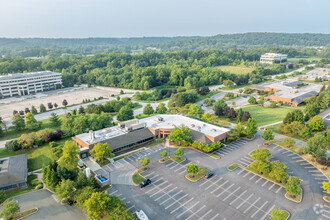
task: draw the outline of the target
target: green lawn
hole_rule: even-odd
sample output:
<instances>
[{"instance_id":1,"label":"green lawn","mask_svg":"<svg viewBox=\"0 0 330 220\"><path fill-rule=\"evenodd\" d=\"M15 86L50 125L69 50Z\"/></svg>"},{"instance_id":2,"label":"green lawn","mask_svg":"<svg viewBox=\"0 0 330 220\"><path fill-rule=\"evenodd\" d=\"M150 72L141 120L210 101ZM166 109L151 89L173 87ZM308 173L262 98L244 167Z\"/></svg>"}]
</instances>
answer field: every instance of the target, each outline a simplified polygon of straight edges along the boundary
<instances>
[{"instance_id":1,"label":"green lawn","mask_svg":"<svg viewBox=\"0 0 330 220\"><path fill-rule=\"evenodd\" d=\"M185 177L189 180L193 182L195 182L204 177L206 173L210 172L207 169L203 168L199 168L199 170L197 174L193 175L188 173Z\"/></svg>"},{"instance_id":2,"label":"green lawn","mask_svg":"<svg viewBox=\"0 0 330 220\"><path fill-rule=\"evenodd\" d=\"M228 167L228 170L232 171L239 167L239 164L235 163L233 164Z\"/></svg>"},{"instance_id":3,"label":"green lawn","mask_svg":"<svg viewBox=\"0 0 330 220\"><path fill-rule=\"evenodd\" d=\"M297 61L304 59L302 60L306 60L310 62L317 61L318 61L322 58L316 57L310 57L304 58L305 57L301 58L288 58L287 61L290 62L299 62Z\"/></svg>"},{"instance_id":4,"label":"green lawn","mask_svg":"<svg viewBox=\"0 0 330 220\"><path fill-rule=\"evenodd\" d=\"M28 171L33 171L41 168L45 165L47 165L52 161L56 159L55 155L52 153L52 149L48 146L48 143L45 144L37 148L30 149L26 149L13 152L9 152L6 148L0 148L0 158L12 156L21 154L26 153L28 154ZM60 145L63 145L69 138L65 139L63 139L57 142L59 146Z\"/></svg>"},{"instance_id":5,"label":"green lawn","mask_svg":"<svg viewBox=\"0 0 330 220\"><path fill-rule=\"evenodd\" d=\"M270 108L259 106L250 106L242 108L244 111L248 111L253 118L257 121L257 125L260 126L261 126L273 123L280 121L282 121L285 117L287 113L294 110L294 108Z\"/></svg>"},{"instance_id":6,"label":"green lawn","mask_svg":"<svg viewBox=\"0 0 330 220\"><path fill-rule=\"evenodd\" d=\"M147 180L139 174L144 171L142 170L144 169L140 169L138 170L133 174L132 179L134 183L134 184L138 185L145 180Z\"/></svg>"},{"instance_id":7,"label":"green lawn","mask_svg":"<svg viewBox=\"0 0 330 220\"><path fill-rule=\"evenodd\" d=\"M239 65L241 66L222 66L216 67L222 70L223 71L229 72L235 74L247 74L251 73L254 69L253 67L249 67L243 66Z\"/></svg>"},{"instance_id":8,"label":"green lawn","mask_svg":"<svg viewBox=\"0 0 330 220\"><path fill-rule=\"evenodd\" d=\"M281 129L281 128L283 124L284 123L281 123L279 124L274 125L266 127L271 130L275 133L281 134L286 136L294 138L299 140L306 141L306 140L298 135L290 134L284 134ZM314 136L314 133L312 133L312 136Z\"/></svg>"}]
</instances>

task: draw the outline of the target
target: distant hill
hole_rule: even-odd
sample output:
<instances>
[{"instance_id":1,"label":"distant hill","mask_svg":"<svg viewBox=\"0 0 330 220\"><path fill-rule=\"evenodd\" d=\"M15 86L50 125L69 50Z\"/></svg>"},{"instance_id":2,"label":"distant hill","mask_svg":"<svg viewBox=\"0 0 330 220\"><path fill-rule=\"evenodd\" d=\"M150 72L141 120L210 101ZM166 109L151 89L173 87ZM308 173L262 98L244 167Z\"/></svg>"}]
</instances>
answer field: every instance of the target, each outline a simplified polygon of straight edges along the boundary
<instances>
[{"instance_id":1,"label":"distant hill","mask_svg":"<svg viewBox=\"0 0 330 220\"><path fill-rule=\"evenodd\" d=\"M73 54L92 54L102 52L110 52L114 51L129 52L133 50L145 50L145 48L150 46L159 48L163 51L177 51L194 50L217 49L248 48L288 47L295 46L330 46L330 34L292 33L244 33L242 34L228 34L205 37L194 36L188 37L152 37L130 38L0 38L0 54L12 56L18 55L24 57L44 55L59 56L64 53Z\"/></svg>"}]
</instances>

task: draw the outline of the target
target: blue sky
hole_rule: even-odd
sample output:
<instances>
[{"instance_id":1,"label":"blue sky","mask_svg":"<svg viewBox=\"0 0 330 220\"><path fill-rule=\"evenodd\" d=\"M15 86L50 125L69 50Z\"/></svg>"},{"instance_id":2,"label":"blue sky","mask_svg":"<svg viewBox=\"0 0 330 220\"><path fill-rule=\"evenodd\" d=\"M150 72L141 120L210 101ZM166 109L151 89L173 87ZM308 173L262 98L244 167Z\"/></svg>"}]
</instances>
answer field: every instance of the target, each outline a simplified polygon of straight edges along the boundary
<instances>
[{"instance_id":1,"label":"blue sky","mask_svg":"<svg viewBox=\"0 0 330 220\"><path fill-rule=\"evenodd\" d=\"M0 0L0 37L123 37L164 36L207 36L219 34L253 32L280 32L303 33L307 32L318 33L330 33L330 0L229 0L225 1L220 0L91 0Z\"/></svg>"}]
</instances>

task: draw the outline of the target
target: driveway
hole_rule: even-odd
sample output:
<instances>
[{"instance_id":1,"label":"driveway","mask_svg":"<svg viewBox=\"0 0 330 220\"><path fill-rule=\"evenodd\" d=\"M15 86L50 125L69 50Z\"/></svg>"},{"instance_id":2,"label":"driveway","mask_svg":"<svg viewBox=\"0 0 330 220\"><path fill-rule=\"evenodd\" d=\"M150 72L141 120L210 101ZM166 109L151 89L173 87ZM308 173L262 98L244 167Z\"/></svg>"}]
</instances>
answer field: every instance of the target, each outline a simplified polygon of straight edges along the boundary
<instances>
[{"instance_id":1,"label":"driveway","mask_svg":"<svg viewBox=\"0 0 330 220\"><path fill-rule=\"evenodd\" d=\"M15 197L19 204L22 212L23 211L37 207L39 209L37 213L23 219L30 220L46 220L44 219L51 220L77 220L86 219L86 217L81 210L73 206L66 205L62 205L56 202L54 198L52 197L52 193L46 190L40 190L25 194Z\"/></svg>"}]
</instances>

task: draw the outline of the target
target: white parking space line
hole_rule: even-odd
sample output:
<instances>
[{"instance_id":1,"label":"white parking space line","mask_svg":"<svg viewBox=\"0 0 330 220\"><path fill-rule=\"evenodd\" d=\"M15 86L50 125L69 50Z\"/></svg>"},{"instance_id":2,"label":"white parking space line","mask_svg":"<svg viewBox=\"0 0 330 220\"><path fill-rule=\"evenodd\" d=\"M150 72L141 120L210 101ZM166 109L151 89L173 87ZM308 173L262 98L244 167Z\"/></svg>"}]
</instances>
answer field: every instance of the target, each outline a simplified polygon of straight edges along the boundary
<instances>
[{"instance_id":1,"label":"white parking space line","mask_svg":"<svg viewBox=\"0 0 330 220\"><path fill-rule=\"evenodd\" d=\"M317 169L315 167L310 165L311 166L306 166L303 168L308 169Z\"/></svg>"},{"instance_id":2,"label":"white parking space line","mask_svg":"<svg viewBox=\"0 0 330 220\"><path fill-rule=\"evenodd\" d=\"M176 217L177 218L179 218L180 217L188 211L190 210L198 204L201 202L197 201L196 203L189 208L182 212L181 214Z\"/></svg>"},{"instance_id":3,"label":"white parking space line","mask_svg":"<svg viewBox=\"0 0 330 220\"><path fill-rule=\"evenodd\" d=\"M283 187L279 187L279 189L274 192L277 193L281 190L281 188Z\"/></svg>"},{"instance_id":4,"label":"white parking space line","mask_svg":"<svg viewBox=\"0 0 330 220\"><path fill-rule=\"evenodd\" d=\"M163 178L161 178L152 183L155 184L158 182L163 180Z\"/></svg>"},{"instance_id":5,"label":"white parking space line","mask_svg":"<svg viewBox=\"0 0 330 220\"><path fill-rule=\"evenodd\" d=\"M251 180L258 175L254 175L250 178L248 179Z\"/></svg>"},{"instance_id":6,"label":"white parking space line","mask_svg":"<svg viewBox=\"0 0 330 220\"><path fill-rule=\"evenodd\" d=\"M223 193L228 191L231 187L235 185L236 184L233 184L230 186L222 192L221 193L216 196L219 197L223 194ZM229 193L230 193L230 192L229 191Z\"/></svg>"},{"instance_id":7,"label":"white parking space line","mask_svg":"<svg viewBox=\"0 0 330 220\"><path fill-rule=\"evenodd\" d=\"M168 190L167 194L164 194L154 200L155 201L157 201L166 195L170 193L176 189L178 188L176 187L172 188L169 192Z\"/></svg>"},{"instance_id":8,"label":"white parking space line","mask_svg":"<svg viewBox=\"0 0 330 220\"><path fill-rule=\"evenodd\" d=\"M173 161L170 163L165 165L168 167L175 163L177 163Z\"/></svg>"},{"instance_id":9,"label":"white parking space line","mask_svg":"<svg viewBox=\"0 0 330 220\"><path fill-rule=\"evenodd\" d=\"M238 174L238 175L245 171L243 168Z\"/></svg>"},{"instance_id":10,"label":"white parking space line","mask_svg":"<svg viewBox=\"0 0 330 220\"><path fill-rule=\"evenodd\" d=\"M152 197L160 192L161 192L167 188L173 185L171 184L169 185L164 188L160 190L159 190L153 194L149 196Z\"/></svg>"},{"instance_id":11,"label":"white parking space line","mask_svg":"<svg viewBox=\"0 0 330 220\"><path fill-rule=\"evenodd\" d=\"M241 187L239 187L235 190L222 200L223 201L224 201L230 197L232 195L236 196L235 195L234 193L238 191Z\"/></svg>"},{"instance_id":12,"label":"white parking space line","mask_svg":"<svg viewBox=\"0 0 330 220\"><path fill-rule=\"evenodd\" d=\"M185 207L183 206L194 199L192 197L191 199L185 202L170 212L172 214L173 213L182 207Z\"/></svg>"},{"instance_id":13,"label":"white parking space line","mask_svg":"<svg viewBox=\"0 0 330 220\"><path fill-rule=\"evenodd\" d=\"M272 185L267 189L270 190L277 184L273 183L273 185Z\"/></svg>"},{"instance_id":14,"label":"white parking space line","mask_svg":"<svg viewBox=\"0 0 330 220\"><path fill-rule=\"evenodd\" d=\"M295 157L291 157L291 159L298 159L302 157L299 156L293 156Z\"/></svg>"},{"instance_id":15,"label":"white parking space line","mask_svg":"<svg viewBox=\"0 0 330 220\"><path fill-rule=\"evenodd\" d=\"M155 173L156 172L152 172L148 174L143 177L148 177Z\"/></svg>"},{"instance_id":16,"label":"white parking space line","mask_svg":"<svg viewBox=\"0 0 330 220\"><path fill-rule=\"evenodd\" d=\"M299 159L301 160L297 160L294 162L305 162L305 160L303 159Z\"/></svg>"},{"instance_id":17,"label":"white parking space line","mask_svg":"<svg viewBox=\"0 0 330 220\"><path fill-rule=\"evenodd\" d=\"M130 210L136 206L134 205L132 205L132 206L128 208Z\"/></svg>"},{"instance_id":18,"label":"white parking space line","mask_svg":"<svg viewBox=\"0 0 330 220\"><path fill-rule=\"evenodd\" d=\"M253 192L252 194L239 205L235 208L238 209L250 199L254 194ZM248 209L252 207L254 204L255 203L260 199L260 196L258 200L256 200L253 204L252 203ZM245 211L244 212L245 214Z\"/></svg>"},{"instance_id":19,"label":"white parking space line","mask_svg":"<svg viewBox=\"0 0 330 220\"><path fill-rule=\"evenodd\" d=\"M286 152L282 152L282 154L290 153L290 151L284 151Z\"/></svg>"},{"instance_id":20,"label":"white parking space line","mask_svg":"<svg viewBox=\"0 0 330 220\"><path fill-rule=\"evenodd\" d=\"M202 216L201 217L200 219L204 219L204 217L213 211L212 209L207 212Z\"/></svg>"},{"instance_id":21,"label":"white parking space line","mask_svg":"<svg viewBox=\"0 0 330 220\"><path fill-rule=\"evenodd\" d=\"M118 190L115 191L110 193L109 195L112 195L118 192Z\"/></svg>"},{"instance_id":22,"label":"white parking space line","mask_svg":"<svg viewBox=\"0 0 330 220\"><path fill-rule=\"evenodd\" d=\"M308 172L315 173L313 172L317 172L317 173L321 171L315 170L308 170Z\"/></svg>"},{"instance_id":23,"label":"white parking space line","mask_svg":"<svg viewBox=\"0 0 330 220\"><path fill-rule=\"evenodd\" d=\"M262 220L268 215L275 206L274 204L265 214L261 219Z\"/></svg>"},{"instance_id":24,"label":"white parking space line","mask_svg":"<svg viewBox=\"0 0 330 220\"><path fill-rule=\"evenodd\" d=\"M261 207L257 209L257 211L250 217L252 218L260 211L264 211L262 209L268 202L267 200Z\"/></svg>"},{"instance_id":25,"label":"white parking space line","mask_svg":"<svg viewBox=\"0 0 330 220\"><path fill-rule=\"evenodd\" d=\"M183 191L184 190L181 190L175 194L171 197L170 195L169 198L160 203L160 205L164 204L164 203L173 198L177 195Z\"/></svg>"},{"instance_id":26,"label":"white parking space line","mask_svg":"<svg viewBox=\"0 0 330 220\"><path fill-rule=\"evenodd\" d=\"M243 165L244 166L248 166L250 164L245 162L244 162L240 160L239 159L239 163Z\"/></svg>"},{"instance_id":27,"label":"white parking space line","mask_svg":"<svg viewBox=\"0 0 330 220\"><path fill-rule=\"evenodd\" d=\"M185 168L184 170L179 173L180 174L184 174L182 173L186 172Z\"/></svg>"},{"instance_id":28,"label":"white parking space line","mask_svg":"<svg viewBox=\"0 0 330 220\"><path fill-rule=\"evenodd\" d=\"M246 177L249 173L250 175L250 172L248 172L242 177Z\"/></svg>"},{"instance_id":29,"label":"white parking space line","mask_svg":"<svg viewBox=\"0 0 330 220\"><path fill-rule=\"evenodd\" d=\"M221 186L218 186L217 188L210 192L213 193L217 191L217 190L221 188Z\"/></svg>"},{"instance_id":30,"label":"white parking space line","mask_svg":"<svg viewBox=\"0 0 330 220\"><path fill-rule=\"evenodd\" d=\"M224 148L222 148L222 152L223 151L227 153L231 152L231 151Z\"/></svg>"},{"instance_id":31,"label":"white parking space line","mask_svg":"<svg viewBox=\"0 0 330 220\"><path fill-rule=\"evenodd\" d=\"M202 207L195 212L191 214L188 218L185 219L188 220L195 215L197 216L197 213L206 207L206 205L203 205Z\"/></svg>"},{"instance_id":32,"label":"white parking space line","mask_svg":"<svg viewBox=\"0 0 330 220\"><path fill-rule=\"evenodd\" d=\"M265 183L262 184L262 187L264 187L268 182L266 179Z\"/></svg>"},{"instance_id":33,"label":"white parking space line","mask_svg":"<svg viewBox=\"0 0 330 220\"><path fill-rule=\"evenodd\" d=\"M222 180L222 177L220 178L204 189L207 190L215 184L221 180Z\"/></svg>"},{"instance_id":34,"label":"white parking space line","mask_svg":"<svg viewBox=\"0 0 330 220\"><path fill-rule=\"evenodd\" d=\"M325 176L322 174L310 174L313 176Z\"/></svg>"},{"instance_id":35,"label":"white parking space line","mask_svg":"<svg viewBox=\"0 0 330 220\"><path fill-rule=\"evenodd\" d=\"M212 220L216 219L219 215L219 213L218 213L209 220Z\"/></svg>"},{"instance_id":36,"label":"white parking space line","mask_svg":"<svg viewBox=\"0 0 330 220\"><path fill-rule=\"evenodd\" d=\"M200 187L209 182L210 180L211 182L211 178L207 179L206 181L199 185Z\"/></svg>"},{"instance_id":37,"label":"white parking space line","mask_svg":"<svg viewBox=\"0 0 330 220\"><path fill-rule=\"evenodd\" d=\"M328 216L324 214L322 214L322 216L327 218L330 219L330 216Z\"/></svg>"},{"instance_id":38,"label":"white parking space line","mask_svg":"<svg viewBox=\"0 0 330 220\"><path fill-rule=\"evenodd\" d=\"M169 168L172 169L180 165L178 162L177 164L172 167Z\"/></svg>"},{"instance_id":39,"label":"white parking space line","mask_svg":"<svg viewBox=\"0 0 330 220\"><path fill-rule=\"evenodd\" d=\"M134 160L129 157L125 158L128 159L129 161L136 162Z\"/></svg>"},{"instance_id":40,"label":"white parking space line","mask_svg":"<svg viewBox=\"0 0 330 220\"><path fill-rule=\"evenodd\" d=\"M264 179L258 176L259 179L254 183L258 183L260 180Z\"/></svg>"},{"instance_id":41,"label":"white parking space line","mask_svg":"<svg viewBox=\"0 0 330 220\"><path fill-rule=\"evenodd\" d=\"M240 194L237 198L233 200L230 204L231 205L236 201L242 197L247 191L246 189L242 194Z\"/></svg>"},{"instance_id":42,"label":"white parking space line","mask_svg":"<svg viewBox=\"0 0 330 220\"><path fill-rule=\"evenodd\" d=\"M167 209L176 203L180 203L178 202L187 196L189 195L187 194L185 194L185 195L180 198L181 199L175 200L173 197L174 202L170 204L170 205L165 208L166 209ZM181 206L180 205L180 207L181 207Z\"/></svg>"}]
</instances>

